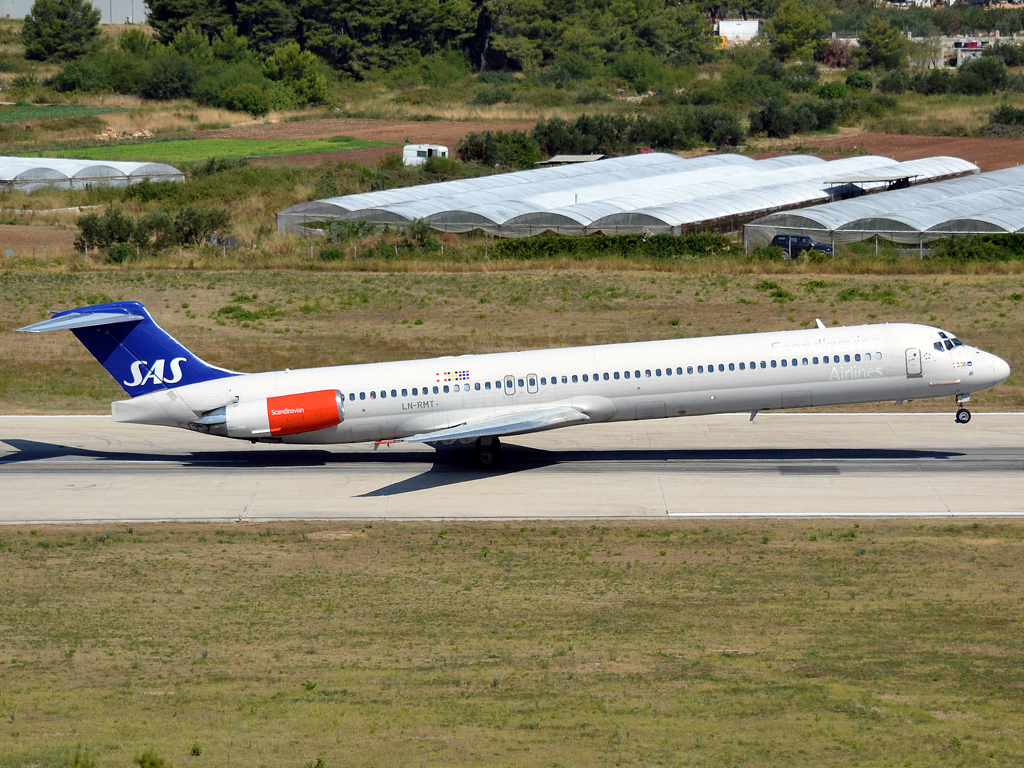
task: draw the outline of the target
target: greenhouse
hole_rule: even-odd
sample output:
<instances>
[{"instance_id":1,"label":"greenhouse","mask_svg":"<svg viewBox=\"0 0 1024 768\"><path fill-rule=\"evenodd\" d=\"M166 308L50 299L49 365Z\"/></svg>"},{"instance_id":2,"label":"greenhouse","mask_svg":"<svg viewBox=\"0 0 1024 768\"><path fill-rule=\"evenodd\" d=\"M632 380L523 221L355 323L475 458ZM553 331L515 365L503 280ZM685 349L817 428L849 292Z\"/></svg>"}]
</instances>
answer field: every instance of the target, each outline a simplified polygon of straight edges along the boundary
<instances>
[{"instance_id":1,"label":"greenhouse","mask_svg":"<svg viewBox=\"0 0 1024 768\"><path fill-rule=\"evenodd\" d=\"M688 159L660 152L324 199L295 205L277 213L278 230L301 234L323 233L332 220L401 227L420 219L442 232L484 231L500 237L519 237L551 232L568 235L685 233L693 231L733 231L749 220L765 214L890 188L895 181L910 185L979 173L977 166L958 158L936 157L901 163L885 157L867 156L827 161L803 154L760 160L730 153Z\"/></svg>"},{"instance_id":2,"label":"greenhouse","mask_svg":"<svg viewBox=\"0 0 1024 768\"><path fill-rule=\"evenodd\" d=\"M0 186L8 191L18 190L28 192L47 187L83 189L95 186L106 186L123 187L146 180L179 182L184 180L183 173L172 166L160 163L151 163L50 158L0 157Z\"/></svg>"},{"instance_id":3,"label":"greenhouse","mask_svg":"<svg viewBox=\"0 0 1024 768\"><path fill-rule=\"evenodd\" d=\"M823 204L794 211L775 213L753 221L745 227L745 244L749 247L768 244L776 234L803 234L822 242L852 242L878 238L900 243L917 245L951 235L1016 233L1024 231L1024 167L1012 168L854 199Z\"/></svg>"}]
</instances>

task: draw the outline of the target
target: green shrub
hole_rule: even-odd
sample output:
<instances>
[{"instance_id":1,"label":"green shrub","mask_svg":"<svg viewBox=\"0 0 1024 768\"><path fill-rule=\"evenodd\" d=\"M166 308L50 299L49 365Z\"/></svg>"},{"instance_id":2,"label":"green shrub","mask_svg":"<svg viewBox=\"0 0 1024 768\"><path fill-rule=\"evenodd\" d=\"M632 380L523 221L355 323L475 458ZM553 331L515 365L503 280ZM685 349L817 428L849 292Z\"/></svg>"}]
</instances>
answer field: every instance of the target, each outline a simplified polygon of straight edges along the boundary
<instances>
[{"instance_id":1,"label":"green shrub","mask_svg":"<svg viewBox=\"0 0 1024 768\"><path fill-rule=\"evenodd\" d=\"M118 243L108 247L106 258L106 263L119 264L135 260L138 254L136 248L126 243Z\"/></svg>"},{"instance_id":2,"label":"green shrub","mask_svg":"<svg viewBox=\"0 0 1024 768\"><path fill-rule=\"evenodd\" d=\"M510 87L503 85L491 85L475 92L469 102L473 104L488 106L500 103L513 101L515 94L514 90Z\"/></svg>"},{"instance_id":3,"label":"green shrub","mask_svg":"<svg viewBox=\"0 0 1024 768\"><path fill-rule=\"evenodd\" d=\"M722 236L706 234L695 234L680 236L660 234L652 236L630 235L613 236L597 235L582 237L541 236L526 238L498 240L492 247L495 257L522 260L561 257L584 259L612 256L627 258L643 257L661 259L709 257L734 254L741 251L741 246Z\"/></svg>"},{"instance_id":4,"label":"green shrub","mask_svg":"<svg viewBox=\"0 0 1024 768\"><path fill-rule=\"evenodd\" d=\"M1024 127L1024 108L1015 108L1007 104L1002 104L991 112L989 118L989 123L1010 126Z\"/></svg>"},{"instance_id":5,"label":"green shrub","mask_svg":"<svg viewBox=\"0 0 1024 768\"><path fill-rule=\"evenodd\" d=\"M322 261L332 262L335 261L342 261L346 259L348 255L348 253L345 249L336 247L330 247L326 248L322 248L319 253Z\"/></svg>"},{"instance_id":6,"label":"green shrub","mask_svg":"<svg viewBox=\"0 0 1024 768\"><path fill-rule=\"evenodd\" d=\"M873 87L873 79L870 73L862 71L854 71L847 76L845 83L848 87L854 90L862 90L871 91Z\"/></svg>"},{"instance_id":7,"label":"green shrub","mask_svg":"<svg viewBox=\"0 0 1024 768\"><path fill-rule=\"evenodd\" d=\"M849 94L849 88L843 83L833 81L833 82L826 83L819 87L818 92L819 99L841 99L846 98Z\"/></svg>"},{"instance_id":8,"label":"green shrub","mask_svg":"<svg viewBox=\"0 0 1024 768\"><path fill-rule=\"evenodd\" d=\"M456 155L464 162L475 162L486 166L519 169L533 168L542 158L540 150L532 137L522 131L496 132L486 131L482 133L472 133L460 140L455 149Z\"/></svg>"},{"instance_id":9,"label":"green shrub","mask_svg":"<svg viewBox=\"0 0 1024 768\"><path fill-rule=\"evenodd\" d=\"M909 73L903 69L892 69L880 71L878 75L878 90L883 93L892 94L900 94L907 90L911 87L911 81Z\"/></svg>"},{"instance_id":10,"label":"green shrub","mask_svg":"<svg viewBox=\"0 0 1024 768\"><path fill-rule=\"evenodd\" d=\"M1007 234L1003 235L987 235L953 236L934 241L931 245L931 259L961 262L976 261L1013 261L1024 260L1024 235L1016 234Z\"/></svg>"}]
</instances>

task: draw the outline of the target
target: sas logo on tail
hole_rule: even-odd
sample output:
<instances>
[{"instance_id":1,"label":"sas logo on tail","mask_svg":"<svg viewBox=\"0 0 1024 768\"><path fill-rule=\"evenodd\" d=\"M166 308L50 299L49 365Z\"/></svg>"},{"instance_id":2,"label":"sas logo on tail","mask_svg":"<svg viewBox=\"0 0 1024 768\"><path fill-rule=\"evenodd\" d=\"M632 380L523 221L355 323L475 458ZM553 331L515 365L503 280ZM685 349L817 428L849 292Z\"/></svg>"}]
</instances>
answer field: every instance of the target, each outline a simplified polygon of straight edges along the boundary
<instances>
[{"instance_id":1,"label":"sas logo on tail","mask_svg":"<svg viewBox=\"0 0 1024 768\"><path fill-rule=\"evenodd\" d=\"M164 377L165 359L156 360L150 369L144 371L144 367L149 364L145 361L136 361L131 364L132 381L124 381L123 384L128 387L136 387L144 385L149 382L172 384L179 382L182 378L181 363L187 360L183 357L177 357L170 361L171 377Z\"/></svg>"}]
</instances>

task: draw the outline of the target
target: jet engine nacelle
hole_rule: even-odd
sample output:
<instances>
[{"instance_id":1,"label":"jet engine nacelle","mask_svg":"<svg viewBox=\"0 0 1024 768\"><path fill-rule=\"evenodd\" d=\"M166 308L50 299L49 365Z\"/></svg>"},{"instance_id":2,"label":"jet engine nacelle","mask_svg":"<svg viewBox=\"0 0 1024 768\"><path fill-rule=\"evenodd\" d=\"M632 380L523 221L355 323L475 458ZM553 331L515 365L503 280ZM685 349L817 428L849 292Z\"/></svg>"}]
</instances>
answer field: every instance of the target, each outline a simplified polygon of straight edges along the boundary
<instances>
[{"instance_id":1,"label":"jet engine nacelle","mask_svg":"<svg viewBox=\"0 0 1024 768\"><path fill-rule=\"evenodd\" d=\"M273 438L315 431L336 426L344 420L344 398L338 390L323 390L233 403L210 413L195 422L196 426L206 426L213 434L226 432L227 437L249 439Z\"/></svg>"}]
</instances>

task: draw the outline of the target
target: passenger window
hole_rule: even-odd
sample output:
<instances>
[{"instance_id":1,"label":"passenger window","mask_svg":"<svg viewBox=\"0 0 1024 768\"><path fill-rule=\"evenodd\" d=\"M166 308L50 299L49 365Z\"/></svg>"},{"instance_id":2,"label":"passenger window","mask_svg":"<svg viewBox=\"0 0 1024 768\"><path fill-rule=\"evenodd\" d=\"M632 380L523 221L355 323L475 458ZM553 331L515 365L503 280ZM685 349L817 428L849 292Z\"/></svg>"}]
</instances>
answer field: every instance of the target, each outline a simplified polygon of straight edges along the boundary
<instances>
[{"instance_id":1,"label":"passenger window","mask_svg":"<svg viewBox=\"0 0 1024 768\"><path fill-rule=\"evenodd\" d=\"M607 373L607 372L603 374L603 379L607 381L610 378L609 373Z\"/></svg>"},{"instance_id":2,"label":"passenger window","mask_svg":"<svg viewBox=\"0 0 1024 768\"><path fill-rule=\"evenodd\" d=\"M782 359L781 362L782 367L787 367L787 361L786 359Z\"/></svg>"},{"instance_id":3,"label":"passenger window","mask_svg":"<svg viewBox=\"0 0 1024 768\"><path fill-rule=\"evenodd\" d=\"M686 368L688 374L693 374L693 368L692 366L688 366L687 369Z\"/></svg>"},{"instance_id":4,"label":"passenger window","mask_svg":"<svg viewBox=\"0 0 1024 768\"><path fill-rule=\"evenodd\" d=\"M702 365L698 365L697 368L698 375L704 372L703 367Z\"/></svg>"},{"instance_id":5,"label":"passenger window","mask_svg":"<svg viewBox=\"0 0 1024 768\"><path fill-rule=\"evenodd\" d=\"M366 399L366 393L364 392L360 392L360 394L359 399L362 401Z\"/></svg>"},{"instance_id":6,"label":"passenger window","mask_svg":"<svg viewBox=\"0 0 1024 768\"><path fill-rule=\"evenodd\" d=\"M734 363L730 363L729 362L728 367L730 371L734 371L735 369L735 365Z\"/></svg>"},{"instance_id":7,"label":"passenger window","mask_svg":"<svg viewBox=\"0 0 1024 768\"><path fill-rule=\"evenodd\" d=\"M809 364L809 362L807 358L802 358L801 363L805 366Z\"/></svg>"},{"instance_id":8,"label":"passenger window","mask_svg":"<svg viewBox=\"0 0 1024 768\"><path fill-rule=\"evenodd\" d=\"M398 396L397 392L398 391L393 389L392 391L391 389L391 397L393 397L393 398Z\"/></svg>"},{"instance_id":9,"label":"passenger window","mask_svg":"<svg viewBox=\"0 0 1024 768\"><path fill-rule=\"evenodd\" d=\"M372 400L376 399L376 392L374 391L370 391L369 396L370 394L370 399Z\"/></svg>"},{"instance_id":10,"label":"passenger window","mask_svg":"<svg viewBox=\"0 0 1024 768\"><path fill-rule=\"evenodd\" d=\"M618 372L614 372L613 375L614 380L619 380L620 378L620 373Z\"/></svg>"},{"instance_id":11,"label":"passenger window","mask_svg":"<svg viewBox=\"0 0 1024 768\"><path fill-rule=\"evenodd\" d=\"M348 397L349 402L350 401L354 401L356 398L355 393L350 393Z\"/></svg>"},{"instance_id":12,"label":"passenger window","mask_svg":"<svg viewBox=\"0 0 1024 768\"><path fill-rule=\"evenodd\" d=\"M564 384L568 383L567 378L568 377L563 375L561 378L561 383Z\"/></svg>"},{"instance_id":13,"label":"passenger window","mask_svg":"<svg viewBox=\"0 0 1024 768\"><path fill-rule=\"evenodd\" d=\"M387 391L386 390L382 390L380 393L380 395L382 399L386 399L387 395Z\"/></svg>"},{"instance_id":14,"label":"passenger window","mask_svg":"<svg viewBox=\"0 0 1024 768\"><path fill-rule=\"evenodd\" d=\"M501 388L502 390L502 382L500 381L495 381L494 385L496 389L500 390Z\"/></svg>"},{"instance_id":15,"label":"passenger window","mask_svg":"<svg viewBox=\"0 0 1024 768\"><path fill-rule=\"evenodd\" d=\"M481 390L481 386L479 382L476 382L474 385L474 389L477 391L479 391Z\"/></svg>"},{"instance_id":16,"label":"passenger window","mask_svg":"<svg viewBox=\"0 0 1024 768\"><path fill-rule=\"evenodd\" d=\"M861 356L860 354L856 354L855 353L854 358L856 362L860 362L861 360Z\"/></svg>"},{"instance_id":17,"label":"passenger window","mask_svg":"<svg viewBox=\"0 0 1024 768\"><path fill-rule=\"evenodd\" d=\"M777 366L777 361L773 360L771 362L771 366L772 368L776 368Z\"/></svg>"},{"instance_id":18,"label":"passenger window","mask_svg":"<svg viewBox=\"0 0 1024 768\"><path fill-rule=\"evenodd\" d=\"M791 361L792 366L796 367L798 364L798 360L795 358L794 357Z\"/></svg>"},{"instance_id":19,"label":"passenger window","mask_svg":"<svg viewBox=\"0 0 1024 768\"><path fill-rule=\"evenodd\" d=\"M578 381L578 376L576 375L572 375L571 378L572 383L577 383Z\"/></svg>"},{"instance_id":20,"label":"passenger window","mask_svg":"<svg viewBox=\"0 0 1024 768\"><path fill-rule=\"evenodd\" d=\"M540 382L540 383L542 386L546 386L547 382L546 377L541 377Z\"/></svg>"},{"instance_id":21,"label":"passenger window","mask_svg":"<svg viewBox=\"0 0 1024 768\"><path fill-rule=\"evenodd\" d=\"M725 368L724 364L718 364L718 368L719 372L724 372Z\"/></svg>"},{"instance_id":22,"label":"passenger window","mask_svg":"<svg viewBox=\"0 0 1024 768\"><path fill-rule=\"evenodd\" d=\"M875 359L877 360L881 360L882 358L882 353L880 352L876 352L875 355Z\"/></svg>"},{"instance_id":23,"label":"passenger window","mask_svg":"<svg viewBox=\"0 0 1024 768\"><path fill-rule=\"evenodd\" d=\"M521 389L524 385L524 380L522 379L518 379L518 385Z\"/></svg>"},{"instance_id":24,"label":"passenger window","mask_svg":"<svg viewBox=\"0 0 1024 768\"><path fill-rule=\"evenodd\" d=\"M662 374L662 370L657 368L655 372L657 377L660 377Z\"/></svg>"},{"instance_id":25,"label":"passenger window","mask_svg":"<svg viewBox=\"0 0 1024 768\"><path fill-rule=\"evenodd\" d=\"M598 373L594 373L593 376L593 381L597 382L599 379L600 378Z\"/></svg>"},{"instance_id":26,"label":"passenger window","mask_svg":"<svg viewBox=\"0 0 1024 768\"><path fill-rule=\"evenodd\" d=\"M714 364L711 364L707 366L707 372L709 373L714 372Z\"/></svg>"},{"instance_id":27,"label":"passenger window","mask_svg":"<svg viewBox=\"0 0 1024 768\"><path fill-rule=\"evenodd\" d=\"M677 367L676 370L676 374L678 375L682 375L683 371L681 367Z\"/></svg>"},{"instance_id":28,"label":"passenger window","mask_svg":"<svg viewBox=\"0 0 1024 768\"><path fill-rule=\"evenodd\" d=\"M652 373L650 369L646 369L645 372L645 376L649 378L652 376Z\"/></svg>"},{"instance_id":29,"label":"passenger window","mask_svg":"<svg viewBox=\"0 0 1024 768\"><path fill-rule=\"evenodd\" d=\"M436 385L432 387L433 394L437 394L439 393L439 389Z\"/></svg>"},{"instance_id":30,"label":"passenger window","mask_svg":"<svg viewBox=\"0 0 1024 768\"><path fill-rule=\"evenodd\" d=\"M448 392L449 394L449 387L448 385L444 385L443 388L443 392L447 394Z\"/></svg>"},{"instance_id":31,"label":"passenger window","mask_svg":"<svg viewBox=\"0 0 1024 768\"><path fill-rule=\"evenodd\" d=\"M628 370L624 372L624 377L625 379L629 379L630 377L630 373Z\"/></svg>"},{"instance_id":32,"label":"passenger window","mask_svg":"<svg viewBox=\"0 0 1024 768\"><path fill-rule=\"evenodd\" d=\"M850 363L850 356L851 355L848 354L844 355L844 361L848 363L849 361Z\"/></svg>"},{"instance_id":33,"label":"passenger window","mask_svg":"<svg viewBox=\"0 0 1024 768\"><path fill-rule=\"evenodd\" d=\"M488 381L486 383L485 381L484 388L486 390L491 390L491 383L492 382Z\"/></svg>"},{"instance_id":34,"label":"passenger window","mask_svg":"<svg viewBox=\"0 0 1024 768\"><path fill-rule=\"evenodd\" d=\"M536 379L530 376L529 381L529 386L532 387L536 387Z\"/></svg>"},{"instance_id":35,"label":"passenger window","mask_svg":"<svg viewBox=\"0 0 1024 768\"><path fill-rule=\"evenodd\" d=\"M634 373L634 377L638 379L641 377L640 371L639 370L635 370Z\"/></svg>"},{"instance_id":36,"label":"passenger window","mask_svg":"<svg viewBox=\"0 0 1024 768\"><path fill-rule=\"evenodd\" d=\"M751 361L750 365L750 369L753 370L757 368L757 365L755 361Z\"/></svg>"},{"instance_id":37,"label":"passenger window","mask_svg":"<svg viewBox=\"0 0 1024 768\"><path fill-rule=\"evenodd\" d=\"M766 363L765 361L761 361L760 364L760 368L764 369L765 367L766 369Z\"/></svg>"},{"instance_id":38,"label":"passenger window","mask_svg":"<svg viewBox=\"0 0 1024 768\"><path fill-rule=\"evenodd\" d=\"M582 377L583 382L586 383L589 381L588 375L587 374L583 374Z\"/></svg>"},{"instance_id":39,"label":"passenger window","mask_svg":"<svg viewBox=\"0 0 1024 768\"><path fill-rule=\"evenodd\" d=\"M401 391L402 397L407 397L408 395L408 390L404 388Z\"/></svg>"},{"instance_id":40,"label":"passenger window","mask_svg":"<svg viewBox=\"0 0 1024 768\"><path fill-rule=\"evenodd\" d=\"M812 358L813 364L817 365L819 362L819 361L818 357L814 357Z\"/></svg>"},{"instance_id":41,"label":"passenger window","mask_svg":"<svg viewBox=\"0 0 1024 768\"><path fill-rule=\"evenodd\" d=\"M739 370L745 370L745 364L746 363L743 362L739 363Z\"/></svg>"},{"instance_id":42,"label":"passenger window","mask_svg":"<svg viewBox=\"0 0 1024 768\"><path fill-rule=\"evenodd\" d=\"M454 392L459 392L460 390L460 385L456 384L454 386Z\"/></svg>"},{"instance_id":43,"label":"passenger window","mask_svg":"<svg viewBox=\"0 0 1024 768\"><path fill-rule=\"evenodd\" d=\"M672 374L672 369L670 368L666 368L665 371L666 376L671 376Z\"/></svg>"}]
</instances>

